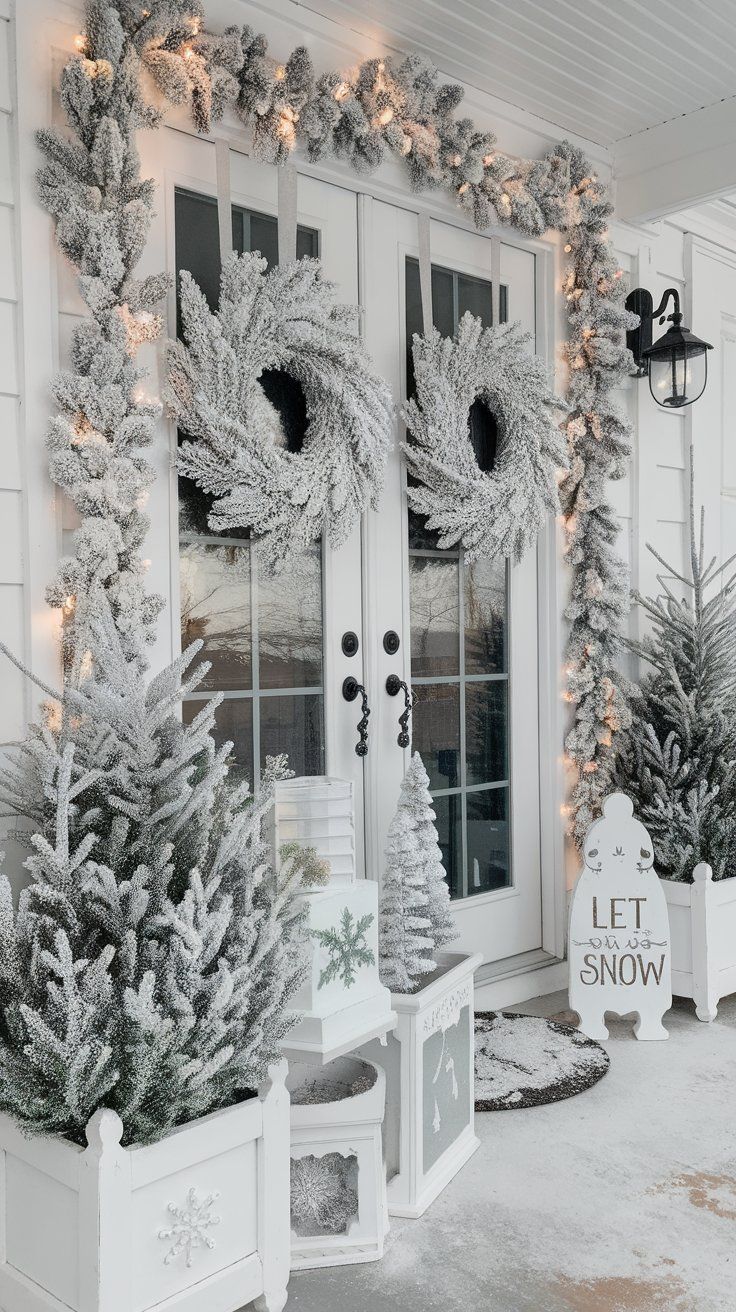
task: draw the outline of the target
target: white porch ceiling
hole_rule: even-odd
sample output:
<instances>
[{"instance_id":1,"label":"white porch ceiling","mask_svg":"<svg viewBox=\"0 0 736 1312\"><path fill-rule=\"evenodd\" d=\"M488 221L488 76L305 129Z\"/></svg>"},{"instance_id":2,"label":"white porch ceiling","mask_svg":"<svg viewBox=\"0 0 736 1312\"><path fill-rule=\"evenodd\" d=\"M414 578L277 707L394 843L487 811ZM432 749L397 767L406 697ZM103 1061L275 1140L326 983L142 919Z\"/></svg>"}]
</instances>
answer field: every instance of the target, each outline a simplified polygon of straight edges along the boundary
<instances>
[{"instance_id":1,"label":"white porch ceiling","mask_svg":"<svg viewBox=\"0 0 736 1312\"><path fill-rule=\"evenodd\" d=\"M736 96L736 0L406 0L306 0L304 7L391 48L425 54L446 74L600 145L610 147L624 139Z\"/></svg>"}]
</instances>

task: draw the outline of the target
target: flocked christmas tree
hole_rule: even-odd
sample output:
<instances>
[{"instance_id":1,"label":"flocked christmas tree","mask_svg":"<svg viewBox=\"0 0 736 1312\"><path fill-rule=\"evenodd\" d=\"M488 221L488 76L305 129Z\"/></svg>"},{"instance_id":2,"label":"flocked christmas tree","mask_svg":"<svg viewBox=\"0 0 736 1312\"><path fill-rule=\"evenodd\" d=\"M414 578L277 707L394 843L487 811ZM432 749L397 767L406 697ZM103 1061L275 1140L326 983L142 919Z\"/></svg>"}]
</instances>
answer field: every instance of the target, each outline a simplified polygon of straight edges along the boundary
<instances>
[{"instance_id":1,"label":"flocked christmas tree","mask_svg":"<svg viewBox=\"0 0 736 1312\"><path fill-rule=\"evenodd\" d=\"M382 982L393 991L410 992L418 986L421 976L433 970L436 964L435 951L456 936L450 909L450 903L428 786L429 781L419 754L415 753L402 783L398 807L388 833L381 893L379 931L379 971Z\"/></svg>"},{"instance_id":2,"label":"flocked christmas tree","mask_svg":"<svg viewBox=\"0 0 736 1312\"><path fill-rule=\"evenodd\" d=\"M697 862L709 862L717 879L733 873L736 856L736 574L728 573L734 558L722 565L706 561L704 546L704 514L701 510L699 538L691 499L690 518L690 575L682 574L649 547L664 571L658 577L663 592L655 599L633 594L651 622L652 634L630 647L649 667L640 684L629 689L632 720L616 758L615 784L633 797L637 813L652 835L659 874L688 881Z\"/></svg>"},{"instance_id":3,"label":"flocked christmas tree","mask_svg":"<svg viewBox=\"0 0 736 1312\"><path fill-rule=\"evenodd\" d=\"M415 752L405 774L402 787L402 800L412 818L417 843L423 855L427 897L426 914L430 923L429 931L435 950L442 948L458 936L451 910L450 895L435 823L436 814L432 806L428 775L419 752Z\"/></svg>"},{"instance_id":4,"label":"flocked christmas tree","mask_svg":"<svg viewBox=\"0 0 736 1312\"><path fill-rule=\"evenodd\" d=\"M301 924L292 896L301 882L301 864L287 861L275 875L263 829L276 778L286 771L284 757L269 763L257 798L228 778L229 742L216 750L212 734L218 698L206 704L190 724L181 724L179 702L206 674L206 664L184 679L196 647L148 681L129 657L101 590L91 610L96 676L65 692L60 728L37 727L0 778L0 798L17 813L37 823L27 866L31 879L14 914L9 881L0 878L0 974L4 1007L0 1016L0 1107L30 1129L60 1133L81 1143L88 1117L102 1104L116 1110L124 1123L124 1142L155 1140L172 1127L233 1101L261 1081L289 1025L288 1001L301 975Z\"/></svg>"},{"instance_id":5,"label":"flocked christmas tree","mask_svg":"<svg viewBox=\"0 0 736 1312\"><path fill-rule=\"evenodd\" d=\"M60 96L73 136L54 131L39 135L47 163L39 175L41 197L55 219L58 245L77 268L90 317L74 330L70 368L54 385L61 413L50 425L50 474L77 507L81 523L48 598L64 611L64 692L50 695L44 722L32 729L0 776L0 801L32 827L17 834L32 847L26 866L30 879L15 910L8 881L0 878L0 1106L28 1129L62 1134L83 1144L86 1121L102 1105L116 1110L123 1120L124 1142L156 1140L173 1126L235 1101L262 1080L290 1023L288 1001L301 976L300 921L292 896L304 872L294 860L273 871L262 831L276 778L287 769L283 757L268 764L257 799L227 776L231 743L216 748L213 733L217 699L205 705L190 725L182 725L180 699L199 683L208 667L187 675L196 646L152 679L146 674L146 655L161 601L146 592L141 548L148 524L141 508L153 473L142 452L152 442L157 406L140 398L136 349L156 337L161 323L151 309L166 289L165 277L134 278L151 217L152 184L140 178L135 133L158 118L141 93L141 62L172 99L189 99L199 126L206 129L235 83L218 60L242 62L239 39L203 36L199 0L150 0L149 10L122 0L88 0L80 52L64 69Z\"/></svg>"},{"instance_id":6,"label":"flocked christmas tree","mask_svg":"<svg viewBox=\"0 0 736 1312\"><path fill-rule=\"evenodd\" d=\"M400 806L389 828L381 893L379 928L379 972L382 983L393 991L408 992L414 988L419 977L433 969L432 941L429 935L430 923L427 914L428 899L423 858L417 846L414 828L410 818Z\"/></svg>"}]
</instances>

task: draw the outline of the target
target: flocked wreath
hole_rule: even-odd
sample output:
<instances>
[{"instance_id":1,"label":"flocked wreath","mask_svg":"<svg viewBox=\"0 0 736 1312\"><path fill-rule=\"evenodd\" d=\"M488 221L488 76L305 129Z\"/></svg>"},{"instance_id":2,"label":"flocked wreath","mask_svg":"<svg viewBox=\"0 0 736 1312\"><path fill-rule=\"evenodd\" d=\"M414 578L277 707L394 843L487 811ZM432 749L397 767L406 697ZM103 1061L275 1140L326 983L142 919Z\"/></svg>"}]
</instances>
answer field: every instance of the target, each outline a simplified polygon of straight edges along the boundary
<instances>
[{"instance_id":1,"label":"flocked wreath","mask_svg":"<svg viewBox=\"0 0 736 1312\"><path fill-rule=\"evenodd\" d=\"M191 274L181 274L181 306L185 342L169 342L167 403L180 428L196 441L182 443L178 469L215 498L208 520L214 530L248 527L262 546L261 557L267 569L278 572L292 555L326 534L333 548L341 546L364 510L378 502L390 443L393 409L389 388L373 371L363 345L354 332L356 309L333 303L333 285L323 278L320 260L308 258L269 269L259 253L229 256L222 269L219 309L213 314ZM308 421L301 451L290 451L283 443L279 417L259 382L265 371L282 370L301 384Z\"/></svg>"},{"instance_id":2,"label":"flocked wreath","mask_svg":"<svg viewBox=\"0 0 736 1312\"><path fill-rule=\"evenodd\" d=\"M555 400L545 362L528 351L531 336L516 323L483 329L481 320L466 312L453 338L443 337L435 328L427 335L412 338L416 393L403 409L409 438L403 447L416 484L408 488L409 505L427 518L427 526L439 532L439 546L444 549L462 544L468 562L480 556L507 556L518 560L535 541L549 511L559 510L557 471L567 463L565 445L554 418ZM480 471L469 433L470 407L479 399L497 420L498 442L492 470Z\"/></svg>"}]
</instances>

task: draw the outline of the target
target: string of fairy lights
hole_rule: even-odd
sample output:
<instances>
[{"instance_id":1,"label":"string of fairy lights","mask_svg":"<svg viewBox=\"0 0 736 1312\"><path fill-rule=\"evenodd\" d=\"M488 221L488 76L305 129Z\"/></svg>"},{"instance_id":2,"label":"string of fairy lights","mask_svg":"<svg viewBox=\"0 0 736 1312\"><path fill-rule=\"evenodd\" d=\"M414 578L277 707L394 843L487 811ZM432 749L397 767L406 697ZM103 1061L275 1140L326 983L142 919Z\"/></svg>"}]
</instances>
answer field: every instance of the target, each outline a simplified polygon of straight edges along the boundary
<instances>
[{"instance_id":1,"label":"string of fairy lights","mask_svg":"<svg viewBox=\"0 0 736 1312\"><path fill-rule=\"evenodd\" d=\"M623 476L629 451L629 427L612 394L631 368L623 334L633 321L624 306L625 281L610 244L607 222L612 210L606 189L577 147L563 142L541 160L517 160L497 151L495 135L456 115L463 88L440 82L437 70L420 57L369 59L353 69L315 74L308 51L299 46L284 63L271 57L265 38L248 27L212 34L205 29L201 4L151 0L147 9L137 9L127 0L109 0L109 8L117 12L124 39L115 63L108 49L96 48L94 20L74 41L75 55L88 79L108 84L114 97L117 78L127 76L126 53L132 50L167 101L178 104L188 95L197 129L207 132L229 103L251 132L255 156L281 165L299 146L312 163L333 156L361 172L372 171L391 153L404 162L413 191L449 191L479 229L501 224L535 237L550 229L564 232L567 263L562 282L570 333L562 352L569 371L566 430L569 466L559 477L571 584L564 698L574 712L565 747L572 797L565 809L578 836L584 833L605 793L612 737L626 722L627 711L614 675L619 636L629 607L628 580L613 547L618 527L606 497L606 480ZM163 330L160 316L121 302L117 307L131 356ZM80 442L98 439L82 414L77 435Z\"/></svg>"}]
</instances>

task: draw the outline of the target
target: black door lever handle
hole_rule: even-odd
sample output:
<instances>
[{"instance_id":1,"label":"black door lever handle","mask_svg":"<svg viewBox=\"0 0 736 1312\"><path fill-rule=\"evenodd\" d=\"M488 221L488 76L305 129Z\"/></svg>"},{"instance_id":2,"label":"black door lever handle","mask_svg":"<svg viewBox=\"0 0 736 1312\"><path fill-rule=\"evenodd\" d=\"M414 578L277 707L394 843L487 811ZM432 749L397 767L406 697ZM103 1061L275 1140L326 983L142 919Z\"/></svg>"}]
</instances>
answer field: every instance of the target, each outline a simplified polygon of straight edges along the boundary
<instances>
[{"instance_id":1,"label":"black door lever handle","mask_svg":"<svg viewBox=\"0 0 736 1312\"><path fill-rule=\"evenodd\" d=\"M413 707L414 695L409 689L407 683L394 674L387 677L386 684L386 691L391 697L396 696L402 688L405 702L404 709L399 718L400 731L396 741L401 748L409 747L410 737L408 731L408 723Z\"/></svg>"},{"instance_id":2,"label":"black door lever handle","mask_svg":"<svg viewBox=\"0 0 736 1312\"><path fill-rule=\"evenodd\" d=\"M370 710L365 687L352 676L347 676L344 681L342 687L342 693L345 700L350 702L354 701L360 694L361 700L361 717L357 726L359 738L355 746L355 751L358 756L363 757L367 755L368 749L368 719L370 715Z\"/></svg>"}]
</instances>

